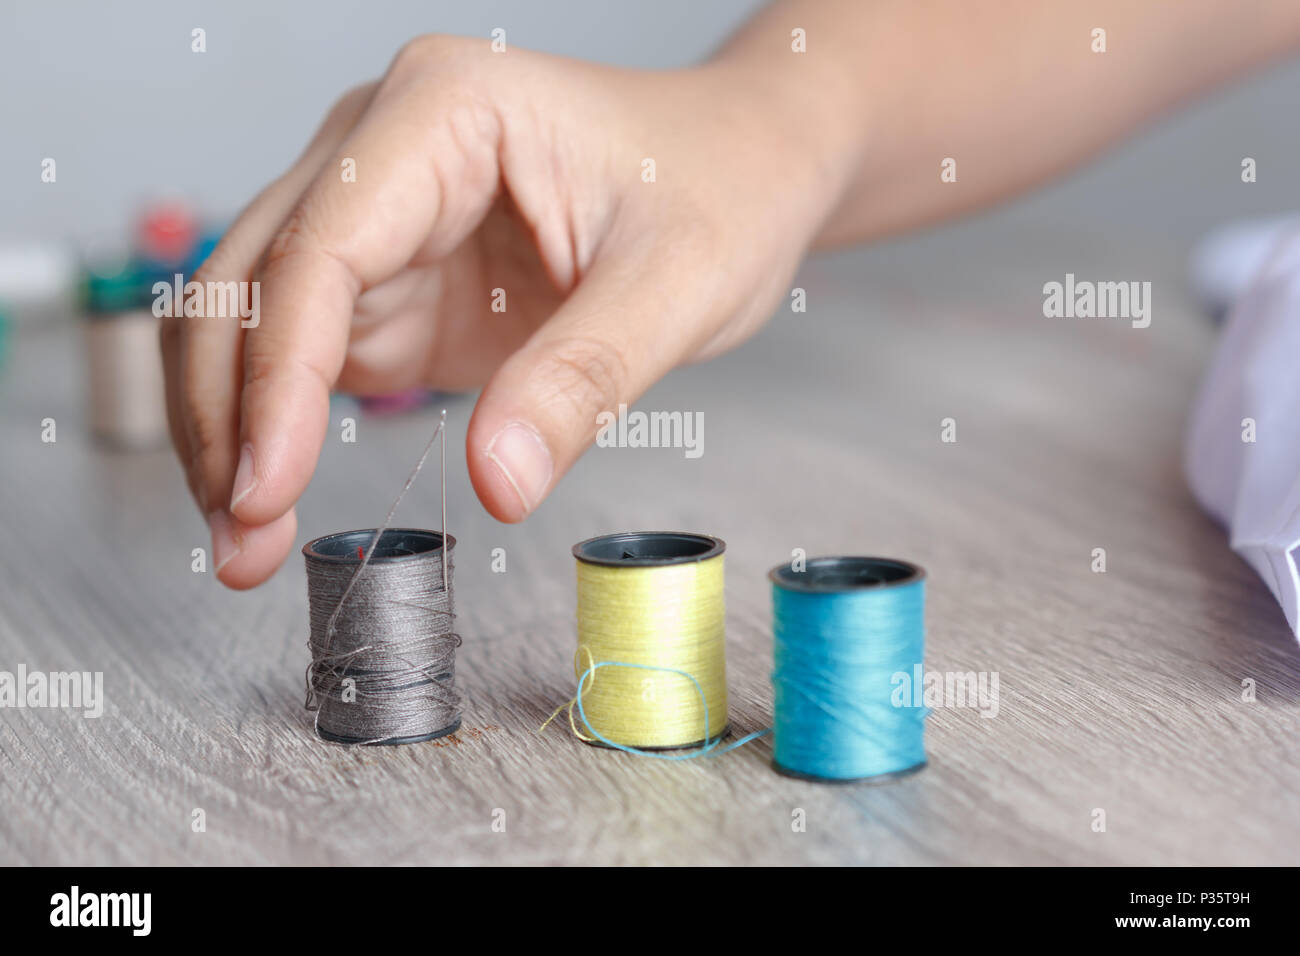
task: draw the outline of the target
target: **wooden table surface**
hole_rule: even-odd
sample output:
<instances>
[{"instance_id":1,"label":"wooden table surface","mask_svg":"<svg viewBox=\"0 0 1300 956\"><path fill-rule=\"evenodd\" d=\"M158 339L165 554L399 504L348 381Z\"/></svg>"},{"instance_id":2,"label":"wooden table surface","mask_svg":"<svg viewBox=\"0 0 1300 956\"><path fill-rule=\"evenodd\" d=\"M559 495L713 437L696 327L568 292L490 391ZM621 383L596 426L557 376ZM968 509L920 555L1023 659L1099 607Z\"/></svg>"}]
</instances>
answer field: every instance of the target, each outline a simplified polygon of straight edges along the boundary
<instances>
[{"instance_id":1,"label":"wooden table surface","mask_svg":"<svg viewBox=\"0 0 1300 956\"><path fill-rule=\"evenodd\" d=\"M1189 498L1179 468L1186 409L1213 342L1214 327L1185 303L1173 246L1076 233L1063 226L994 243L976 231L812 260L799 276L809 311L783 311L753 343L715 362L674 372L638 407L705 413L704 456L692 461L674 449L593 449L524 526L504 527L483 514L466 482L462 442L472 398L450 400L449 528L459 540L456 580L465 729L450 740L395 748L346 748L317 741L302 705L307 629L305 570L297 553L269 584L244 595L191 571L191 549L208 543L169 452L109 453L85 437L79 331L73 324L18 331L0 378L4 548L0 553L0 669L103 671L107 710L98 720L62 710L0 709L0 863L328 864L343 863L1234 863L1296 863L1300 846L1300 653L1269 593ZM575 587L571 544L593 534L626 529L697 529L726 539L731 724L743 733L768 725L771 703L770 569L792 552L881 554L917 561L929 571L927 665L931 670L998 673L998 716L941 707L928 721L929 768L892 786L821 786L776 775L767 738L719 758L670 764L583 746L555 725L538 737L536 727L572 690ZM331 437L300 509L300 540L379 521L436 420L436 411L394 420L362 419L355 445ZM1043 318L1041 285L1068 272L1097 279L1152 279L1155 321L1143 331L1116 320ZM402 524L437 528L437 473L425 472L397 516ZM58 420L57 443L40 442L40 420ZM940 441L941 419L956 419L957 442ZM491 572L492 549L505 548L507 572ZM1097 547L1107 550L1107 573L1090 569ZM1242 701L1242 680L1254 680L1257 700ZM206 831L192 832L194 809L205 811Z\"/></svg>"}]
</instances>

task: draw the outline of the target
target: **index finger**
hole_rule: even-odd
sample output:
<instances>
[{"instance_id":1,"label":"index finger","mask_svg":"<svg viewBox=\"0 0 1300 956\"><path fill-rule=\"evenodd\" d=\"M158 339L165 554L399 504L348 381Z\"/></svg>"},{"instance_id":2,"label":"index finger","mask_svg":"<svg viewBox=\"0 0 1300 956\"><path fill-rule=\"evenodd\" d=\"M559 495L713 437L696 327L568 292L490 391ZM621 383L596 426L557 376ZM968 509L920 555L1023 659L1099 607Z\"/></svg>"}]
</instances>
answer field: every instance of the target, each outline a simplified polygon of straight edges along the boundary
<instances>
[{"instance_id":1,"label":"index finger","mask_svg":"<svg viewBox=\"0 0 1300 956\"><path fill-rule=\"evenodd\" d=\"M317 462L328 423L328 397L345 361L350 323L358 295L395 274L422 248L449 252L479 223L495 196L498 178L497 155L498 125L476 104L420 84L385 82L367 115L317 177L268 248L259 272L260 312L257 323L246 332L240 423L240 456L230 509L241 522L264 525L284 514L304 491ZM340 172L346 159L355 173L347 182Z\"/></svg>"}]
</instances>

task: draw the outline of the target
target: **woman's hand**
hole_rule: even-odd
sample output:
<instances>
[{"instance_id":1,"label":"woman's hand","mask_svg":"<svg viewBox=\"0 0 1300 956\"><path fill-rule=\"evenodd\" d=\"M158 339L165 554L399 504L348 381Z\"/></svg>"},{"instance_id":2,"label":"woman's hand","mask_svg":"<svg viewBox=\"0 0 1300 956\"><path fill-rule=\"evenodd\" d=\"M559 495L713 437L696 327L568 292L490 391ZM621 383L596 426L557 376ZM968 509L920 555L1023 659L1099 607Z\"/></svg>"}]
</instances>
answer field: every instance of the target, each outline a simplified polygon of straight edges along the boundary
<instances>
[{"instance_id":1,"label":"woman's hand","mask_svg":"<svg viewBox=\"0 0 1300 956\"><path fill-rule=\"evenodd\" d=\"M366 395L425 385L454 391L485 385L467 431L470 478L485 508L501 521L517 522L533 511L597 434L597 414L631 402L677 364L722 352L750 335L784 296L789 278L850 175L850 165L827 162L808 113L760 76L725 63L671 74L625 71L520 51L493 53L487 40L423 37L404 47L381 82L353 91L339 102L297 164L252 202L194 278L195 282L260 282L260 317L246 330L237 318L168 318L162 335L172 436L193 494L211 526L216 574L229 587L248 588L270 577L294 545L294 504L309 482L326 432L331 388ZM496 289L504 290L506 311L492 311Z\"/></svg>"}]
</instances>

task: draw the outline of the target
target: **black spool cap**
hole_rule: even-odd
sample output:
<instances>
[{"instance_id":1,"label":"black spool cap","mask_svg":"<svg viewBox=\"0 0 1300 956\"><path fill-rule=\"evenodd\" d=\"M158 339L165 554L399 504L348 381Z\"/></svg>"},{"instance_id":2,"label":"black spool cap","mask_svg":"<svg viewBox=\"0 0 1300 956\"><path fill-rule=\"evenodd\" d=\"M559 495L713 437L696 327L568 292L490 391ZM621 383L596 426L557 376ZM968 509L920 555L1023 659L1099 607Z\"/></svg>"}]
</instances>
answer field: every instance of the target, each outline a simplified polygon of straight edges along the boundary
<instances>
[{"instance_id":1,"label":"black spool cap","mask_svg":"<svg viewBox=\"0 0 1300 956\"><path fill-rule=\"evenodd\" d=\"M773 759L770 766L779 774L789 778L822 784L873 786L888 784L920 772L928 765L928 760L922 760L912 766L900 770L881 773L866 777L844 778L819 776L795 771L782 766Z\"/></svg>"},{"instance_id":2,"label":"black spool cap","mask_svg":"<svg viewBox=\"0 0 1300 956\"><path fill-rule=\"evenodd\" d=\"M804 572L794 571L789 563L776 566L769 573L768 578L776 585L786 590L810 593L839 593L869 589L880 589L914 583L926 577L926 572L920 566L900 560L880 557L833 556L807 559Z\"/></svg>"},{"instance_id":3,"label":"black spool cap","mask_svg":"<svg viewBox=\"0 0 1300 956\"><path fill-rule=\"evenodd\" d=\"M457 719L452 725L429 734L423 735L390 738L373 742L376 746L399 745L424 742L453 734L460 729L462 724L461 719ZM317 726L317 733L320 738L327 741L351 745L367 743L364 738L356 738L335 734Z\"/></svg>"},{"instance_id":4,"label":"black spool cap","mask_svg":"<svg viewBox=\"0 0 1300 956\"><path fill-rule=\"evenodd\" d=\"M449 546L448 554L454 551L456 544L455 536L427 530L404 528L389 528L384 531L370 560L371 564L417 559L437 554L442 548L445 539ZM309 562L316 561L345 565L359 565L364 554L369 551L377 529L372 528L336 533L316 538L303 546L302 552ZM428 741L453 734L461 728L461 718L457 717L453 724L428 734L390 738L374 742L374 745L399 745ZM335 734L317 725L316 730L320 739L343 744L366 744L367 739Z\"/></svg>"},{"instance_id":5,"label":"black spool cap","mask_svg":"<svg viewBox=\"0 0 1300 956\"><path fill-rule=\"evenodd\" d=\"M701 562L723 554L726 547L725 542L715 536L686 532L621 532L589 538L573 546L572 553L575 558L585 563L611 567L652 567Z\"/></svg>"},{"instance_id":6,"label":"black spool cap","mask_svg":"<svg viewBox=\"0 0 1300 956\"><path fill-rule=\"evenodd\" d=\"M389 528L384 531L370 563L412 559L438 552L443 546L444 536L449 545L449 553L455 549L456 541L454 536L428 530L404 528ZM343 564L359 564L362 559L358 554L358 548L364 553L369 551L377 529L372 528L336 533L316 538L303 546L302 552L307 559Z\"/></svg>"}]
</instances>

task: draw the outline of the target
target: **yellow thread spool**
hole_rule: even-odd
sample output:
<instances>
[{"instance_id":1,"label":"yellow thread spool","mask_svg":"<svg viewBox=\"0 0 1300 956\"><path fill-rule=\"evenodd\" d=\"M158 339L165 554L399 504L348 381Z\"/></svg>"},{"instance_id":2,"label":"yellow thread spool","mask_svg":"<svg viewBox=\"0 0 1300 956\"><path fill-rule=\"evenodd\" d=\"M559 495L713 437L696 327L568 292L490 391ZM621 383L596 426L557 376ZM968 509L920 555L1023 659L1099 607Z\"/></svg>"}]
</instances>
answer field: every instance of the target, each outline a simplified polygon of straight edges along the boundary
<instances>
[{"instance_id":1,"label":"yellow thread spool","mask_svg":"<svg viewBox=\"0 0 1300 956\"><path fill-rule=\"evenodd\" d=\"M712 536L680 532L626 532L596 537L573 546L577 562L578 653L575 657L575 676L580 678L591 665L606 662L640 666L603 666L588 674L582 685L582 711L591 728L612 743L640 749L668 749L701 745L726 733L728 710L725 665L724 541ZM667 668L684 674L647 668Z\"/></svg>"}]
</instances>

